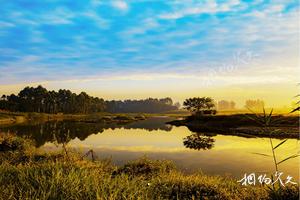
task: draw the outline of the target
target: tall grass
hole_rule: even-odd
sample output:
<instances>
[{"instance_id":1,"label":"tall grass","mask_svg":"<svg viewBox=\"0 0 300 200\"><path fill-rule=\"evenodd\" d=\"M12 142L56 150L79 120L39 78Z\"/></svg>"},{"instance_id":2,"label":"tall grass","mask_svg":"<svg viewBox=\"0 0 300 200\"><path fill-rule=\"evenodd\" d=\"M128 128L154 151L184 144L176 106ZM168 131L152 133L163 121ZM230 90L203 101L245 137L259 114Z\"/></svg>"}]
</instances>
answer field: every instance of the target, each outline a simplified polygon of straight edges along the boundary
<instances>
[{"instance_id":1,"label":"tall grass","mask_svg":"<svg viewBox=\"0 0 300 200\"><path fill-rule=\"evenodd\" d=\"M168 171L159 170L154 167L148 167L154 171L143 171L148 174L141 173L135 174L127 173L127 171L120 173L114 173L116 169L110 165L106 165L100 162L92 163L86 161L72 163L68 162L45 162L36 164L30 163L19 165L2 164L0 167L0 197L3 199L194 199L255 199L250 196L258 196L265 200L268 195L262 188L243 188L233 180L219 177L212 177L198 174L186 176L175 170ZM144 165L159 164L152 161L146 161ZM165 165L160 162L159 166ZM132 163L133 168L137 166Z\"/></svg>"}]
</instances>

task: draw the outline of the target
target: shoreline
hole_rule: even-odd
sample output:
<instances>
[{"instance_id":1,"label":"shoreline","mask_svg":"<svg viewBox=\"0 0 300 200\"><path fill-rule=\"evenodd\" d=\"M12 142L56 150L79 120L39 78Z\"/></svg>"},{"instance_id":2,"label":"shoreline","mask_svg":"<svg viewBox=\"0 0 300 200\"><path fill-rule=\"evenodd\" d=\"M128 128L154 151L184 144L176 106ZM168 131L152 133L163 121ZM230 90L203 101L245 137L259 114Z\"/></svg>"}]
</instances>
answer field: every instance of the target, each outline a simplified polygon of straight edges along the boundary
<instances>
[{"instance_id":1,"label":"shoreline","mask_svg":"<svg viewBox=\"0 0 300 200\"><path fill-rule=\"evenodd\" d=\"M277 132L273 134L265 133L261 132L261 127L257 124L246 118L244 115L237 114L235 115L224 115L206 116L202 116L197 118L190 116L184 119L176 120L166 123L175 126L186 126L190 131L195 132L213 134L217 134L237 136L246 137L268 137L280 139L288 138L299 139L299 120L298 116L283 116L279 115L273 117L277 118L281 118L283 121L275 126L271 126L269 130Z\"/></svg>"},{"instance_id":2,"label":"shoreline","mask_svg":"<svg viewBox=\"0 0 300 200\"><path fill-rule=\"evenodd\" d=\"M115 123L113 122L120 123L127 123L140 120L143 120L147 118L145 115L136 113L129 114L127 113L104 113L82 114L64 114L60 113L58 114L36 113L31 113L11 112L0 112L0 126L11 126L30 122L34 121L41 122L54 121L67 120L77 122L96 123L105 121L106 122Z\"/></svg>"}]
</instances>

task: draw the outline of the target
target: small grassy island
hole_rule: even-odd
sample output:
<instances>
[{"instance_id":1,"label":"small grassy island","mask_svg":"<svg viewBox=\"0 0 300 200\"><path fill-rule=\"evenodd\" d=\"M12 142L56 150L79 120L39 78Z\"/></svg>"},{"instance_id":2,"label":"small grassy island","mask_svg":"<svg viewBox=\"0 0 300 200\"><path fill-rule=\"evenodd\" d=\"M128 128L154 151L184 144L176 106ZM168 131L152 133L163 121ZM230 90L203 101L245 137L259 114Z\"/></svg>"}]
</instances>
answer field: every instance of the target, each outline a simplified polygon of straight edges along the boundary
<instances>
[{"instance_id":1,"label":"small grassy island","mask_svg":"<svg viewBox=\"0 0 300 200\"><path fill-rule=\"evenodd\" d=\"M233 115L206 115L194 116L196 115L189 116L181 120L175 120L167 123L176 126L187 126L193 132L214 133L226 135L232 135L248 137L269 137L270 135L268 131L267 133L261 131L261 126L262 125L250 118L256 115L252 114L235 114ZM271 129L275 133L270 136L275 138L299 138L299 116L291 116L275 115L271 117L276 123L270 127L270 131Z\"/></svg>"},{"instance_id":2,"label":"small grassy island","mask_svg":"<svg viewBox=\"0 0 300 200\"><path fill-rule=\"evenodd\" d=\"M179 120L168 122L168 124L179 126L187 126L192 132L215 134L232 135L248 137L261 137L284 138L299 138L299 115L273 115L273 109L268 113L262 107L263 113L256 113L250 109L248 109L248 113L242 114L220 115L216 115L217 112L212 98L208 97L193 97L185 100L183 104L185 108L191 112L191 115ZM261 129L268 127L268 130L264 131Z\"/></svg>"}]
</instances>

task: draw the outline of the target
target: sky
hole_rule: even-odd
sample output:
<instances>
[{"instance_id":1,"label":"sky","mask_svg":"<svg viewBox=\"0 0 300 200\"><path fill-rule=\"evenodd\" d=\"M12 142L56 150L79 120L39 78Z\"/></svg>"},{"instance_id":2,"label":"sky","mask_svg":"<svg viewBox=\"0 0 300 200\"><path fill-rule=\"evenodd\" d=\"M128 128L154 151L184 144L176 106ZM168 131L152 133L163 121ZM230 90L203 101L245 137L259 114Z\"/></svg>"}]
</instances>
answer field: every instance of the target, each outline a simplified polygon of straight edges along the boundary
<instances>
[{"instance_id":1,"label":"sky","mask_svg":"<svg viewBox=\"0 0 300 200\"><path fill-rule=\"evenodd\" d=\"M107 99L138 99L150 97L169 97L182 102L185 98L197 96L211 96L217 100L226 99L235 101L242 107L246 99L264 99L270 107L290 106L294 96L299 92L299 29L299 0L227 0L192 1L160 0L130 0L126 1L92 0L16 0L12 1L0 0L0 94L16 93L25 86L36 86L40 84L49 89L69 89L75 92L85 91L89 94Z\"/></svg>"}]
</instances>

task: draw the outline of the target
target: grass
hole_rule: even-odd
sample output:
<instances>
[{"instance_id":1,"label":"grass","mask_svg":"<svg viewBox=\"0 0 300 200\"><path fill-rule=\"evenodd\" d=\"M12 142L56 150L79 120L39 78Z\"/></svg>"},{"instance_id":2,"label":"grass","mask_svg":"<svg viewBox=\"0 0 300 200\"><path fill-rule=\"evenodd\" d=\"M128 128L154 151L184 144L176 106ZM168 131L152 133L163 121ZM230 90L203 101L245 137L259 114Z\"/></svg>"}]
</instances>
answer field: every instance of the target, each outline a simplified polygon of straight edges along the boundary
<instances>
[{"instance_id":1,"label":"grass","mask_svg":"<svg viewBox=\"0 0 300 200\"><path fill-rule=\"evenodd\" d=\"M150 160L144 157L138 160L132 161L123 166L119 167L114 166L109 160L98 160L94 162L86 159L82 159L82 156L75 152L69 152L67 158L64 152L48 153L40 152L35 149L30 148L30 141L12 136L2 136L7 138L1 140L8 142L21 141L13 148L7 148L0 152L1 163L0 166L0 199L67 199L99 199L103 200L124 199L140 199L142 200L153 199L232 199L236 200L243 199L273 199L272 194L265 186L242 186L235 180L228 177L212 176L208 176L201 173L186 175L176 169L173 163L169 161ZM297 187L289 187L282 190L280 199L298 199L299 192Z\"/></svg>"},{"instance_id":2,"label":"grass","mask_svg":"<svg viewBox=\"0 0 300 200\"><path fill-rule=\"evenodd\" d=\"M102 121L115 122L119 122L124 123L138 120L142 120L146 119L145 115L137 113L113 113L115 114L105 112L88 114L62 114L64 113L53 114L41 113L29 112L23 113L25 112L17 112L1 111L0 109L0 125L13 125L28 122L35 122L37 123L46 121L59 120L68 120L85 122L92 123L97 123Z\"/></svg>"},{"instance_id":3,"label":"grass","mask_svg":"<svg viewBox=\"0 0 300 200\"><path fill-rule=\"evenodd\" d=\"M47 161L38 163L29 163L16 165L4 164L0 165L0 194L3 199L193 199L244 199L244 197L250 197L253 195L262 197L266 197L267 193L261 188L243 188L232 180L228 180L220 177L210 177L203 175L194 175L186 176L175 170L166 170L165 163L160 161L149 161L145 159L136 163L127 164L125 172L124 168L118 169L110 164L104 162L78 161L70 161L66 162L60 161ZM131 173L133 171L139 171L135 174ZM139 168L142 162L142 169Z\"/></svg>"},{"instance_id":4,"label":"grass","mask_svg":"<svg viewBox=\"0 0 300 200\"><path fill-rule=\"evenodd\" d=\"M36 121L34 122L41 121L46 121L64 119L70 119L82 117L85 115L73 115L53 114L40 113L28 112L29 113L18 112L0 111L0 125L4 125L17 124L24 123L30 121Z\"/></svg>"}]
</instances>

